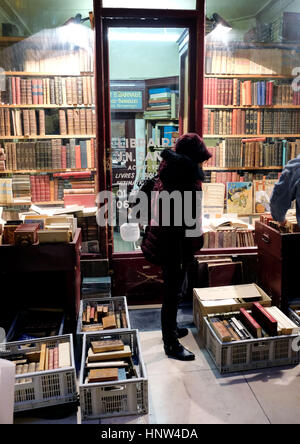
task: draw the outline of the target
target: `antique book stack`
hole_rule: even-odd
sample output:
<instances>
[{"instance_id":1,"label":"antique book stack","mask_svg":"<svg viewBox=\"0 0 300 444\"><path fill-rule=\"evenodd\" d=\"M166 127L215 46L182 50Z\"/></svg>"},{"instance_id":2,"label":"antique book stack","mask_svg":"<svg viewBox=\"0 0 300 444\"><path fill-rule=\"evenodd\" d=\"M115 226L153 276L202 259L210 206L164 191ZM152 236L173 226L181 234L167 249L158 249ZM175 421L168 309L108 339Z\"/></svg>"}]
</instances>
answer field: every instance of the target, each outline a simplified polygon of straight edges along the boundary
<instances>
[{"instance_id":1,"label":"antique book stack","mask_svg":"<svg viewBox=\"0 0 300 444\"><path fill-rule=\"evenodd\" d=\"M132 358L132 352L130 346L124 344L123 340L115 339L107 340L93 341L88 351L85 368L86 377L85 382L89 384L113 381L123 381L137 377Z\"/></svg>"},{"instance_id":2,"label":"antique book stack","mask_svg":"<svg viewBox=\"0 0 300 444\"><path fill-rule=\"evenodd\" d=\"M95 145L95 139L80 140L70 139L67 143L63 143L63 139L54 139L50 141L26 142L8 142L4 144L4 149L6 161L3 165L8 171L31 170L46 170L46 171L58 169L95 169L96 162ZM1 160L0 167L1 169Z\"/></svg>"},{"instance_id":3,"label":"antique book stack","mask_svg":"<svg viewBox=\"0 0 300 444\"><path fill-rule=\"evenodd\" d=\"M75 106L93 106L95 102L94 79L92 76L60 77L59 76L38 78L33 79L16 76L7 76L6 81L6 93L1 95L1 103L12 105L56 105L60 106L64 105Z\"/></svg>"},{"instance_id":4,"label":"antique book stack","mask_svg":"<svg viewBox=\"0 0 300 444\"><path fill-rule=\"evenodd\" d=\"M219 339L223 342L228 342L246 340L260 338L274 337L284 335L299 334L300 328L293 322L280 310L276 307L263 307L259 302L254 302L253 307L251 312L242 308L236 313L212 316L208 317L209 322Z\"/></svg>"},{"instance_id":5,"label":"antique book stack","mask_svg":"<svg viewBox=\"0 0 300 444\"><path fill-rule=\"evenodd\" d=\"M262 214L260 217L260 222L261 222L281 232L282 233L298 233L300 232L300 228L297 221L296 212L295 210L289 210L286 216L286 221L284 225L277 222L273 220L271 214Z\"/></svg>"},{"instance_id":6,"label":"antique book stack","mask_svg":"<svg viewBox=\"0 0 300 444\"><path fill-rule=\"evenodd\" d=\"M9 357L10 359L16 366L16 375L21 375L31 373L42 372L46 371L71 367L70 343L59 343L55 346L49 346L45 343L42 343L40 351L30 352L30 348L26 350L25 349L23 354ZM15 382L19 384L31 382L31 379L24 377L24 379L19 379Z\"/></svg>"},{"instance_id":7,"label":"antique book stack","mask_svg":"<svg viewBox=\"0 0 300 444\"><path fill-rule=\"evenodd\" d=\"M123 309L115 309L111 310L108 304L101 304L100 302L90 301L89 302L85 301L84 304L84 309L82 315L82 332L88 332L106 330L125 328L128 328L128 325L126 317L126 311Z\"/></svg>"}]
</instances>

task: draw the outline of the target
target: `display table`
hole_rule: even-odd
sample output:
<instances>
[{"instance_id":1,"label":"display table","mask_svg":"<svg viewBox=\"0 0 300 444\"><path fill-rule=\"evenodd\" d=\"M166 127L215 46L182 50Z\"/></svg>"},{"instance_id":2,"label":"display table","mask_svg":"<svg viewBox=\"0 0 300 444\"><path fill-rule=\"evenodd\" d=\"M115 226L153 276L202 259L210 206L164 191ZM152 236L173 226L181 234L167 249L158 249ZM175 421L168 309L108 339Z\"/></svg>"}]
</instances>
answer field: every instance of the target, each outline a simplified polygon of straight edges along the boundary
<instances>
[{"instance_id":1,"label":"display table","mask_svg":"<svg viewBox=\"0 0 300 444\"><path fill-rule=\"evenodd\" d=\"M81 229L77 229L73 241L68 244L37 244L27 247L23 247L11 245L0 245L0 266L1 296L2 310L6 307L11 307L14 303L17 309L27 308L31 306L38 307L62 307L69 318L73 330L76 331L76 320L78 315L80 304L80 289L81 285L80 258L82 240Z\"/></svg>"}]
</instances>

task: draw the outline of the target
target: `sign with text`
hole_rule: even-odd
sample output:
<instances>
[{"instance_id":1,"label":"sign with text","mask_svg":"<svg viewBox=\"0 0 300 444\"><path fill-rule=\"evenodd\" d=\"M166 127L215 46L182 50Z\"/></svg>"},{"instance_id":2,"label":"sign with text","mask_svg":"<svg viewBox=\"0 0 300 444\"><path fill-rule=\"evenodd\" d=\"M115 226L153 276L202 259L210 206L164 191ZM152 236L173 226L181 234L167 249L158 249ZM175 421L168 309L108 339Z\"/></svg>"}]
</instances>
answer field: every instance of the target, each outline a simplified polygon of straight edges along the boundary
<instances>
[{"instance_id":1,"label":"sign with text","mask_svg":"<svg viewBox=\"0 0 300 444\"><path fill-rule=\"evenodd\" d=\"M143 110L143 91L136 90L130 91L120 91L114 90L110 92L111 100L111 110Z\"/></svg>"}]
</instances>

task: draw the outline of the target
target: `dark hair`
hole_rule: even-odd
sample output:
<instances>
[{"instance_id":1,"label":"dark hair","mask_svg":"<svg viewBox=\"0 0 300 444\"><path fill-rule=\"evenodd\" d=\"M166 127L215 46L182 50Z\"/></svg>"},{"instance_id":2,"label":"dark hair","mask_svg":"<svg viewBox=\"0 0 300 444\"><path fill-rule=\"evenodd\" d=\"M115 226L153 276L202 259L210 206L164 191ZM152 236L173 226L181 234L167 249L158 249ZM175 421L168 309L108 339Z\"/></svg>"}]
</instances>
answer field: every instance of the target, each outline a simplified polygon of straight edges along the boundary
<instances>
[{"instance_id":1,"label":"dark hair","mask_svg":"<svg viewBox=\"0 0 300 444\"><path fill-rule=\"evenodd\" d=\"M212 155L206 146L202 138L198 134L194 133L188 133L181 136L177 141L175 145L175 149L176 153L187 156L193 161L197 163L201 163L210 159Z\"/></svg>"}]
</instances>

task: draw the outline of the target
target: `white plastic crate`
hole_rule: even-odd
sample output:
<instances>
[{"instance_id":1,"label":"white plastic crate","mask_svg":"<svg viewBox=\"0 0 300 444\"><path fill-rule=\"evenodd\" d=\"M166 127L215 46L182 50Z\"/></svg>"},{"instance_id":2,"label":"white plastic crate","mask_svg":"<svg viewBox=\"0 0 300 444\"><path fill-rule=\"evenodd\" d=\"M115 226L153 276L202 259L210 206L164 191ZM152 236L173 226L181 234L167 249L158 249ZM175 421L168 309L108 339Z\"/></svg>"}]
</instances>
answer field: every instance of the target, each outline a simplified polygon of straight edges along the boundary
<instances>
[{"instance_id":1,"label":"white plastic crate","mask_svg":"<svg viewBox=\"0 0 300 444\"><path fill-rule=\"evenodd\" d=\"M0 344L0 358L7 359L10 357L24 354L24 348L28 351L33 352L37 352L41 350L41 344L47 344L47 347L55 347L57 344L69 342L70 346L71 366L67 368L56 369L39 372L16 375L14 411L17 412L63 404L77 402L75 366L72 335L63 335L54 337ZM28 382L17 383L20 379L26 379Z\"/></svg>"},{"instance_id":2,"label":"white plastic crate","mask_svg":"<svg viewBox=\"0 0 300 444\"><path fill-rule=\"evenodd\" d=\"M258 369L272 367L288 365L297 365L300 361L300 356L299 352L293 351L292 344L295 338L299 338L297 334L255 339L227 342L222 342L218 337L208 321L208 317L215 317L216 315L208 315L204 318L205 340L206 347L221 374L239 371ZM220 318L225 319L233 315L233 313L228 313L221 315L217 315Z\"/></svg>"},{"instance_id":3,"label":"white plastic crate","mask_svg":"<svg viewBox=\"0 0 300 444\"><path fill-rule=\"evenodd\" d=\"M103 299L99 298L89 299L85 299L81 300L79 313L77 325L77 335L82 337L85 334L82 331L83 324L82 319L83 313L86 308L87 304L97 307L97 304L101 305L105 305L109 307L109 311L113 311L124 310L126 315L127 329L131 329L126 297L115 297L113 298ZM96 333L95 332L86 332L89 333ZM99 330L100 333L104 330ZM111 330L114 331L116 330Z\"/></svg>"},{"instance_id":4,"label":"white plastic crate","mask_svg":"<svg viewBox=\"0 0 300 444\"><path fill-rule=\"evenodd\" d=\"M96 419L129 415L146 414L148 411L148 381L145 366L142 357L140 343L137 330L119 330L114 332L93 334L91 333L84 334L83 339L82 359L79 386L80 398L81 421L83 422ZM88 352L91 342L105 339L112 340L122 340L124 344L130 346L132 353L132 357L137 374L137 378L127 379L123 381L118 381L89 384L85 382L87 374L85 367Z\"/></svg>"}]
</instances>

